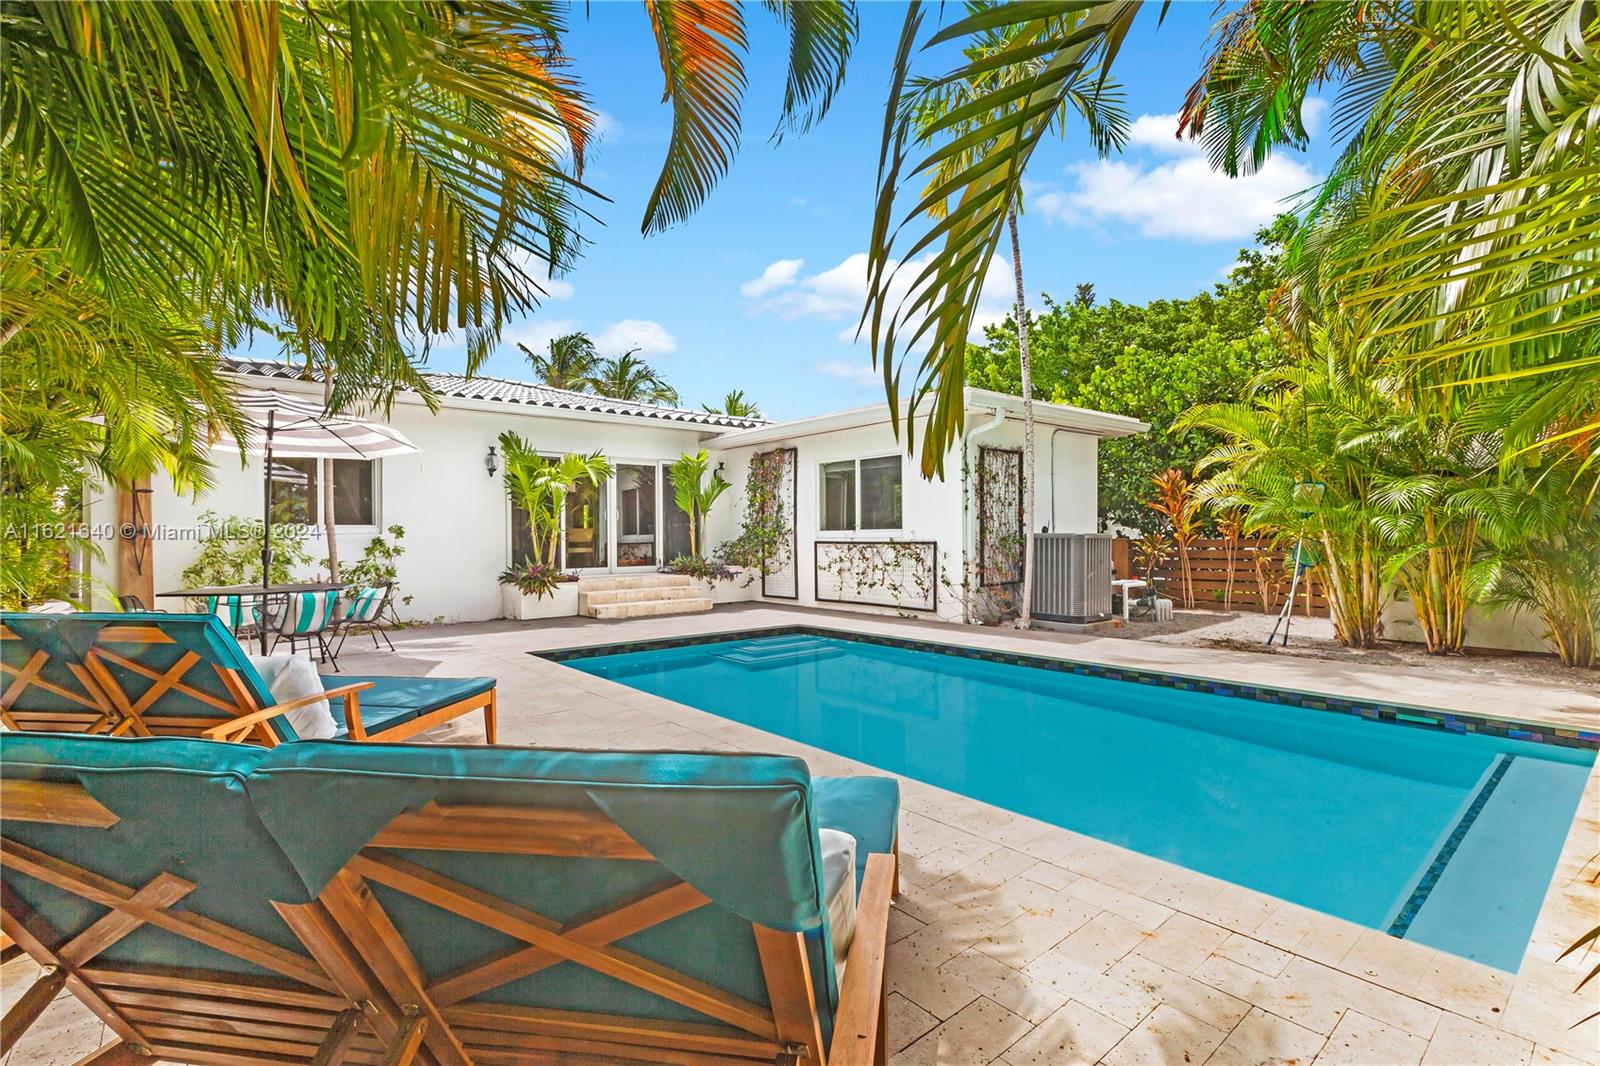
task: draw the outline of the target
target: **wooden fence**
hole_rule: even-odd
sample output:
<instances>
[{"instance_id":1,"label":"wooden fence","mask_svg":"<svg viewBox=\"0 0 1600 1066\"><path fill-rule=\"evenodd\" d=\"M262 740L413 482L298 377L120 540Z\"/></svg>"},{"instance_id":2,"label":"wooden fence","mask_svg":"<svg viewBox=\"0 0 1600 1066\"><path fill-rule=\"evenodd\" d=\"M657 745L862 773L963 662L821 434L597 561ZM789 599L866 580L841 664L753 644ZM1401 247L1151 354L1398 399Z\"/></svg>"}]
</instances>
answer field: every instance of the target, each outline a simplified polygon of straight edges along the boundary
<instances>
[{"instance_id":1,"label":"wooden fence","mask_svg":"<svg viewBox=\"0 0 1600 1066\"><path fill-rule=\"evenodd\" d=\"M1231 547L1222 539L1200 539L1189 546L1188 557L1196 607L1223 607L1230 570L1232 574L1232 610L1277 613L1288 593L1293 571L1289 559L1294 544L1276 545L1264 540L1240 540ZM1311 568L1302 577L1296 597L1296 613L1326 617L1329 612L1319 569ZM1183 607L1182 567L1174 549L1155 568L1154 573L1161 593ZM1114 544L1113 565L1118 576L1143 576L1132 542L1120 537Z\"/></svg>"}]
</instances>

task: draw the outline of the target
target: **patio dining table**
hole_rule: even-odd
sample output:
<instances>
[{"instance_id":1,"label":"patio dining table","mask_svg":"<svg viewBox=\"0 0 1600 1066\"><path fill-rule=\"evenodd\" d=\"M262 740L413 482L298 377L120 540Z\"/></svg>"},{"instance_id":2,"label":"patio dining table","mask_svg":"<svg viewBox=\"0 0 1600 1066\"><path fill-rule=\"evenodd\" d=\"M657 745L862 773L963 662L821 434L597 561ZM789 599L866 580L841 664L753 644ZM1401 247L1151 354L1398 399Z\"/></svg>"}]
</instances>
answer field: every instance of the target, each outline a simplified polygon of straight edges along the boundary
<instances>
[{"instance_id":1,"label":"patio dining table","mask_svg":"<svg viewBox=\"0 0 1600 1066\"><path fill-rule=\"evenodd\" d=\"M264 608L273 600L286 600L289 595L310 592L344 591L350 584L343 582L297 582L268 585L251 584L210 586L160 592L154 595L159 599L171 598L194 599L220 598L237 596L242 602L259 602L263 608L257 615L264 642L264 649L268 654L276 644L278 636L275 625L264 625L260 622L269 614Z\"/></svg>"}]
</instances>

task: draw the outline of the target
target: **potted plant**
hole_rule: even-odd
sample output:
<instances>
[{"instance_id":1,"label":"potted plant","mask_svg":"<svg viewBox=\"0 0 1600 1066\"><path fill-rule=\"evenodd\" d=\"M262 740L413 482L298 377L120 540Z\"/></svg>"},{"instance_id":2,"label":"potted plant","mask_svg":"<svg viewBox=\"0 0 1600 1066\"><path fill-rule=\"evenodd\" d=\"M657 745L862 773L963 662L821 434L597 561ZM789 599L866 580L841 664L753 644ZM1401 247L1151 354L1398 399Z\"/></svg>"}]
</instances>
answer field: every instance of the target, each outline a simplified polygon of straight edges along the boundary
<instances>
[{"instance_id":1,"label":"potted plant","mask_svg":"<svg viewBox=\"0 0 1600 1066\"><path fill-rule=\"evenodd\" d=\"M498 577L503 591L503 606L506 617L526 620L577 615L577 574L560 569L547 563L531 561L509 567Z\"/></svg>"},{"instance_id":2,"label":"potted plant","mask_svg":"<svg viewBox=\"0 0 1600 1066\"><path fill-rule=\"evenodd\" d=\"M561 524L568 494L583 480L599 486L613 474L609 460L599 452L588 455L569 453L557 459L539 455L531 444L510 430L499 437L505 467L504 480L509 495L528 517L531 549L529 558L511 566L500 575L505 615L520 619L547 618L577 614L576 575L559 566Z\"/></svg>"}]
</instances>

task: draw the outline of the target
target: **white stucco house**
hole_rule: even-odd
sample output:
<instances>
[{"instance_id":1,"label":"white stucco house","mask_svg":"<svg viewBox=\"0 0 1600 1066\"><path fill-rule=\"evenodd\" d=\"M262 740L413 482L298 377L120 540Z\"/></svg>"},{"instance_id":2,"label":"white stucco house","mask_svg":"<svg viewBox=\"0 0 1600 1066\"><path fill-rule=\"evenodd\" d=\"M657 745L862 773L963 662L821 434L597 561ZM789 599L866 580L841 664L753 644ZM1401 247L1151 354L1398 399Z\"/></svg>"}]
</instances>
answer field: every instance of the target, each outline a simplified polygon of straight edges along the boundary
<instances>
[{"instance_id":1,"label":"white stucco house","mask_svg":"<svg viewBox=\"0 0 1600 1066\"><path fill-rule=\"evenodd\" d=\"M719 586L717 597L909 613L954 621L980 614L1010 579L1021 534L1017 489L1022 433L1020 398L967 388L965 433L946 458L944 479L927 481L894 433L885 403L791 421L772 422L632 403L498 378L436 374L429 377L440 404L435 413L413 394L401 394L387 420L418 447L417 453L368 462L335 463L335 527L341 560L358 559L371 539L393 524L405 529L397 580L410 601L401 616L422 621L485 621L517 612L496 577L526 552L526 533L490 460L500 433L512 429L549 454L602 451L616 468L608 484L569 497L561 563L584 578L650 574L688 549L687 518L675 505L665 466L704 447L732 486L707 516L705 540L712 550L739 535L752 462L778 474L791 545L768 569ZM1061 405L1037 402L1036 522L1051 532L1091 532L1097 527L1097 441L1146 431L1136 419ZM254 521L262 511L261 459L218 454L216 486L197 499L181 496L159 475L141 496L141 519L155 534L135 563L147 588L159 593L184 588L183 572L198 556L202 513ZM324 556L315 460L280 460L283 497L305 522L313 559ZM322 386L282 363L235 359L228 366L243 387L268 387L320 400ZM88 564L98 605L107 606L126 580L127 551L109 550ZM130 501L109 490L90 497L87 518L93 527L114 528L126 519Z\"/></svg>"}]
</instances>

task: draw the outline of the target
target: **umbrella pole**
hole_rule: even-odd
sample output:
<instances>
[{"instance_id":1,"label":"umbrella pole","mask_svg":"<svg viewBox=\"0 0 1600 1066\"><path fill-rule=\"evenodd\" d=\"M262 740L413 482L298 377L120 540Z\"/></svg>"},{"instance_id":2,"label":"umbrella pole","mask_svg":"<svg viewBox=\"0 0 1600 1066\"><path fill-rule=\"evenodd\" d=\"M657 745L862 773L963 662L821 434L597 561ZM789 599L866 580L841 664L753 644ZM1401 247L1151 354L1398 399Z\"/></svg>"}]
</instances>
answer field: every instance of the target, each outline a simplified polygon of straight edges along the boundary
<instances>
[{"instance_id":1,"label":"umbrella pole","mask_svg":"<svg viewBox=\"0 0 1600 1066\"><path fill-rule=\"evenodd\" d=\"M267 414L267 423L265 439L265 454L263 504L264 529L262 553L262 595L257 614L257 620L261 655L268 655L268 602L267 591L270 586L272 514L271 486L272 482L272 444L276 411L270 409Z\"/></svg>"}]
</instances>

